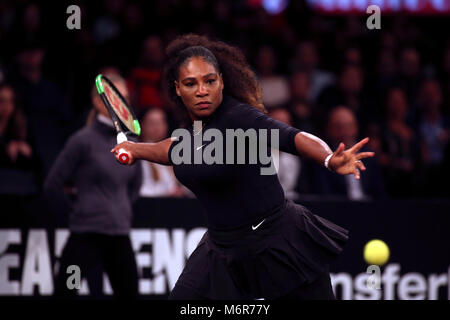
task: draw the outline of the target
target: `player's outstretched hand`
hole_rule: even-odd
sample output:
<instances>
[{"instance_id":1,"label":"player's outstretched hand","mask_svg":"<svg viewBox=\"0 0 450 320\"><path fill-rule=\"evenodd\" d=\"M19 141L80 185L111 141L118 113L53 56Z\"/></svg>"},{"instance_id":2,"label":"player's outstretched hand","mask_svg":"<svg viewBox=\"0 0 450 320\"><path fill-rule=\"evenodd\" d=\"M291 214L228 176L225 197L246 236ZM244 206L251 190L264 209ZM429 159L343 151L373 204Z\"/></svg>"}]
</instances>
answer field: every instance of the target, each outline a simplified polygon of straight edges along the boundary
<instances>
[{"instance_id":1,"label":"player's outstretched hand","mask_svg":"<svg viewBox=\"0 0 450 320\"><path fill-rule=\"evenodd\" d=\"M116 145L111 151L115 156L117 161L123 164L130 165L131 165L135 162L136 156L136 143L130 141L126 141Z\"/></svg>"},{"instance_id":2,"label":"player's outstretched hand","mask_svg":"<svg viewBox=\"0 0 450 320\"><path fill-rule=\"evenodd\" d=\"M360 179L360 170L365 171L366 168L361 160L362 159L375 156L374 152L358 152L370 139L367 137L357 143L350 148L345 151L345 145L341 142L331 158L328 165L331 170L343 175L350 174L354 174L356 179Z\"/></svg>"}]
</instances>

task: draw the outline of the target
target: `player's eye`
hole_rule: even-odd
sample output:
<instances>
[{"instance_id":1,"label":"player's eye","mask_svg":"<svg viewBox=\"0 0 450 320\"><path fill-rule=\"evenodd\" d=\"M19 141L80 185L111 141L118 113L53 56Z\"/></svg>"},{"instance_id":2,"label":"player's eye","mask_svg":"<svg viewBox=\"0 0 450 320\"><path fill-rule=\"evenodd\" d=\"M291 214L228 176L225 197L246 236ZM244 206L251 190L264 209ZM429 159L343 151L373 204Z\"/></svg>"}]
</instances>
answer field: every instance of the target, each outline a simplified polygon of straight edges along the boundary
<instances>
[{"instance_id":1,"label":"player's eye","mask_svg":"<svg viewBox=\"0 0 450 320\"><path fill-rule=\"evenodd\" d=\"M191 87L195 84L191 82L187 83L186 82L185 86L190 87Z\"/></svg>"},{"instance_id":2,"label":"player's eye","mask_svg":"<svg viewBox=\"0 0 450 320\"><path fill-rule=\"evenodd\" d=\"M215 82L215 79L210 79L206 81L208 84L211 84Z\"/></svg>"}]
</instances>

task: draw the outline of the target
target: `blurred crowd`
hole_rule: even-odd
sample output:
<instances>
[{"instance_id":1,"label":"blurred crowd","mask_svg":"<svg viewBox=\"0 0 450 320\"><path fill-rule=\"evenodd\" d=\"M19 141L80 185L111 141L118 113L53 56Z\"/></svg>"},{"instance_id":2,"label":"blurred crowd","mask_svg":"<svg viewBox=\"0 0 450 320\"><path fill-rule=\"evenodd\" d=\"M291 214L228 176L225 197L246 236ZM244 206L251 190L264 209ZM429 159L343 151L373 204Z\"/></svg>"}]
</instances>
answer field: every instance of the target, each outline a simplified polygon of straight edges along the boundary
<instances>
[{"instance_id":1,"label":"blurred crowd","mask_svg":"<svg viewBox=\"0 0 450 320\"><path fill-rule=\"evenodd\" d=\"M0 5L0 168L1 175L0 193L38 193L49 169L70 135L85 125L91 108L90 91L97 73L115 73L125 78L130 92L130 102L138 112L142 128L142 141L153 142L165 139L181 122L179 114L164 94L161 83L165 44L181 33L195 32L226 41L242 49L260 81L263 91L264 103L271 117L321 137L334 149L342 142L349 146L366 136L371 137L367 149L376 152L376 157L365 161L366 170L359 181L349 176L338 176L307 160L280 153L278 174L287 196L294 199L306 195L335 196L355 200L375 198L448 197L450 188L445 186L450 174L450 37L438 30L447 30L449 22L445 17L428 17L382 16L382 30L367 30L364 16L322 16L308 8L305 1L291 1L283 14L271 15L256 1L196 0L134 1L128 0L78 1L81 11L81 29L69 30L66 26L68 4L22 1L2 1ZM190 192L177 182L170 167L144 162L141 196L191 196Z\"/></svg>"}]
</instances>

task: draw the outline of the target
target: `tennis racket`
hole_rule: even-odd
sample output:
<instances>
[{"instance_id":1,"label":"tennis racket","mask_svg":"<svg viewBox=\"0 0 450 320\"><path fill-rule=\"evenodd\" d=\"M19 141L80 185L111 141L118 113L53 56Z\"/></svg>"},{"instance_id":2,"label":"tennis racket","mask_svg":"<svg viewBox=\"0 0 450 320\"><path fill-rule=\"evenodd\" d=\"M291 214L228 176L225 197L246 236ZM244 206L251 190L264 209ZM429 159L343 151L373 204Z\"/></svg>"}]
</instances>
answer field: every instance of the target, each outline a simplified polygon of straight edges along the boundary
<instances>
[{"instance_id":1,"label":"tennis racket","mask_svg":"<svg viewBox=\"0 0 450 320\"><path fill-rule=\"evenodd\" d=\"M103 75L99 74L95 79L97 90L110 115L117 133L117 145L127 140L127 134L133 134L139 137L141 130L140 125L135 114L119 91L109 79ZM123 149L119 149L118 159L123 164L128 164L131 156Z\"/></svg>"}]
</instances>

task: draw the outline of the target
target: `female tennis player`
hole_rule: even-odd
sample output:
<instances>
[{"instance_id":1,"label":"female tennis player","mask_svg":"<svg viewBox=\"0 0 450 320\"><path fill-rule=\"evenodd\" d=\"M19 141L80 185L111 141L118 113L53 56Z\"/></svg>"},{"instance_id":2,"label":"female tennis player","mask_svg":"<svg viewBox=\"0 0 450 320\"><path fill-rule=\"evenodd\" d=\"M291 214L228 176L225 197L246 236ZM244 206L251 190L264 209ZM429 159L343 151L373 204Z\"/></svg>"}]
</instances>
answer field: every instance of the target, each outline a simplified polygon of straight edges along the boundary
<instances>
[{"instance_id":1,"label":"female tennis player","mask_svg":"<svg viewBox=\"0 0 450 320\"><path fill-rule=\"evenodd\" d=\"M170 295L171 299L334 299L329 273L329 265L341 252L348 238L347 230L313 214L304 207L286 199L276 174L262 175L260 171L262 164L174 164L172 160L174 147L183 140L174 141L170 138L158 143L148 144L125 142L118 145L110 151L116 153L122 147L131 154L129 165L136 159L143 159L169 165L173 164L176 177L195 194L206 210L208 229L191 256ZM353 174L359 180L360 170L366 170L360 159L373 156L371 152L358 153L359 149L368 142L367 137L347 150L342 142L334 153L323 141L316 137L266 116L261 101L261 90L255 77L240 50L222 42L212 41L205 37L191 34L179 37L169 44L167 51L168 59L165 75L166 85L173 100L187 111L191 121L201 120L204 125L202 131L214 128L225 134L225 129L279 129L279 150L313 159L340 174ZM199 133L190 131L191 140Z\"/></svg>"}]
</instances>

